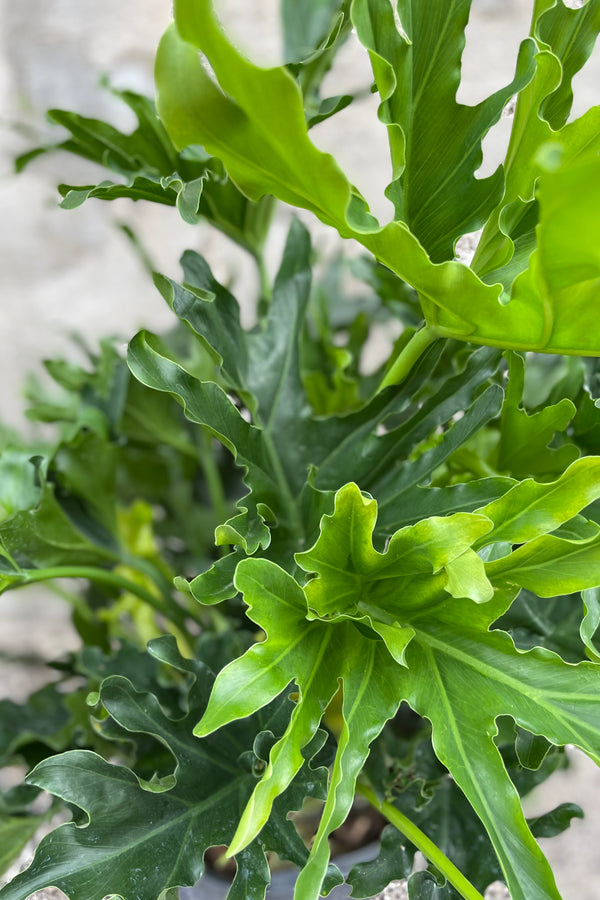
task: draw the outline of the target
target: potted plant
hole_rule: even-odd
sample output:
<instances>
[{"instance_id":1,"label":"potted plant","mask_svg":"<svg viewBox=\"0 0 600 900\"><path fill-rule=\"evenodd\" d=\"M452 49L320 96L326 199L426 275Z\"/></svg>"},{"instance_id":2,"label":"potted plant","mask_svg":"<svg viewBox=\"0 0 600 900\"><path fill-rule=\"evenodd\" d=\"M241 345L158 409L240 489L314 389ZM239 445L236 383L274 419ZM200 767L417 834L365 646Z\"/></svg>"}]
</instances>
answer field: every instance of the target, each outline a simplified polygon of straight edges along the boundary
<instances>
[{"instance_id":1,"label":"potted plant","mask_svg":"<svg viewBox=\"0 0 600 900\"><path fill-rule=\"evenodd\" d=\"M61 401L38 398L29 415L55 423L57 442L49 447L7 446L3 454L2 586L6 591L36 581L83 577L86 587L70 597L83 648L57 664L61 678L19 707L4 701L4 759L32 767L23 785L3 794L2 824L15 852L46 815L67 808L73 817L42 839L31 866L0 890L0 900L20 900L51 884L76 900L173 898L203 877L206 850L236 860L229 898L264 899L274 855L297 866L295 900L314 900L344 880L330 857L329 841L360 798L387 821L377 859L357 864L345 876L354 897L372 897L393 879L407 878L410 898L480 898L491 881L505 881L514 900L556 900L560 895L536 837L559 833L580 810L568 803L528 823L519 798L564 764L566 743L600 761L600 666L594 636L600 616L600 414L597 407L600 334L595 304L600 276L600 115L597 106L570 122L571 80L590 55L600 24L599 1L571 10L559 0L534 0L530 35L522 41L512 82L473 108L455 101L470 2L364 0L283 2L287 65L264 69L242 56L219 25L211 0L175 0L175 17L156 54L157 104L123 91L139 122L132 135L71 113L52 113L72 134L61 147L102 163L121 177L95 185L61 187L65 205L124 196L175 205L187 221L208 220L252 254L262 275L256 327L243 329L237 302L198 253L185 253L181 283L156 274L155 283L174 313L174 330L160 338L143 330L130 341L126 362L108 341L83 368L55 360L48 369L63 391ZM321 80L352 27L369 54L391 151L393 220L382 226L333 159L313 146L308 129L352 102L351 96L321 97ZM294 218L273 285L264 270L264 248L276 200L308 211L369 255L328 260L313 280L313 252L307 227ZM483 138L516 95L511 139L503 166L487 178L476 178ZM403 326L386 363L366 375L360 359L376 322ZM458 239L481 229L470 263L455 259ZM320 812L307 834L300 824L316 807ZM37 807L42 789L54 798L48 811ZM429 864L414 872L417 848Z\"/></svg>"}]
</instances>

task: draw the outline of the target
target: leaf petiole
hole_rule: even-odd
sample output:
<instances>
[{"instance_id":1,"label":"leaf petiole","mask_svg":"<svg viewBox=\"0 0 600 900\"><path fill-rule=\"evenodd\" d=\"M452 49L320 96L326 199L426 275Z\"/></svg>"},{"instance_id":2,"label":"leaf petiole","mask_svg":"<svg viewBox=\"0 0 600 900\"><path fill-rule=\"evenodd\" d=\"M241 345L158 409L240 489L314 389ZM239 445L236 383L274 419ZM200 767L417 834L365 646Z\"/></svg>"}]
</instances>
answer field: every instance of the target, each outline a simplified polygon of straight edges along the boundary
<instances>
[{"instance_id":1,"label":"leaf petiole","mask_svg":"<svg viewBox=\"0 0 600 900\"><path fill-rule=\"evenodd\" d=\"M476 889L426 834L392 804L386 801L380 801L373 790L364 784L357 783L357 791L392 824L414 844L417 848L446 878L465 900L485 900Z\"/></svg>"},{"instance_id":2,"label":"leaf petiole","mask_svg":"<svg viewBox=\"0 0 600 900\"><path fill-rule=\"evenodd\" d=\"M392 385L398 384L406 378L417 361L425 351L440 335L437 329L430 325L426 325L415 333L401 351L389 369L384 376L375 393L379 393L384 389Z\"/></svg>"},{"instance_id":3,"label":"leaf petiole","mask_svg":"<svg viewBox=\"0 0 600 900\"><path fill-rule=\"evenodd\" d=\"M92 566L85 566L60 566L37 569L22 570L20 584L14 584L13 588L60 578L83 578L93 581L110 585L117 589L132 593L148 604L158 612L180 626L184 627L185 613L173 603L167 604L163 602L147 589L131 580L115 573L110 570Z\"/></svg>"},{"instance_id":4,"label":"leaf petiole","mask_svg":"<svg viewBox=\"0 0 600 900\"><path fill-rule=\"evenodd\" d=\"M200 455L200 459L212 505L219 523L223 522L228 518L227 505L224 488L213 449L213 436L207 429L203 428L201 436Z\"/></svg>"}]
</instances>

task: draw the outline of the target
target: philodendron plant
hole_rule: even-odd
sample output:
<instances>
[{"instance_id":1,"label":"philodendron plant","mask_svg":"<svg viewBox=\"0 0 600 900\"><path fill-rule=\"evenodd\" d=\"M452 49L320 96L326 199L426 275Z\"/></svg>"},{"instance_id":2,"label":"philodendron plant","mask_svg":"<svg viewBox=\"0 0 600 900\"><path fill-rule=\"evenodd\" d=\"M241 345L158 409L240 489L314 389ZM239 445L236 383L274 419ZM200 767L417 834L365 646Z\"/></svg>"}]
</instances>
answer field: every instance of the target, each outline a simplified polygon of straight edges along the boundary
<instances>
[{"instance_id":1,"label":"philodendron plant","mask_svg":"<svg viewBox=\"0 0 600 900\"><path fill-rule=\"evenodd\" d=\"M298 867L295 900L315 900L345 879L330 857L329 840L354 808L373 807L382 816L381 853L347 873L353 897L372 897L393 879L407 878L410 900L477 900L493 880L505 881L513 900L555 900L561 896L536 838L558 834L582 811L570 803L527 821L520 798L566 763L564 745L574 745L600 763L600 464L600 106L571 121L572 78L587 61L600 27L600 0L569 8L560 0L536 0L511 83L474 107L456 102L470 0L281 0L286 64L262 69L239 52L218 23L211 0L175 0L175 19L160 43L156 62L157 102L121 91L139 121L132 135L70 112L50 113L71 135L58 146L100 163L120 176L92 186L61 185L64 206L123 197L177 206L186 222L209 221L255 258L261 276L255 327L243 329L236 300L197 252L185 252L181 284L156 273L155 284L175 314L173 331L160 338L143 330L130 341L126 362L107 340L85 368L57 360L46 363L61 395L33 391L30 418L55 423L56 442L34 445L7 436L0 462L2 589L67 577L85 579L83 588L67 594L83 648L55 665L59 678L22 705L1 702L0 749L5 763L28 766L26 782L0 795L0 862L6 865L47 815L68 810L73 817L42 839L31 866L0 890L0 900L20 900L52 884L73 900L169 900L202 877L208 848L236 860L229 900L264 900L274 855ZM332 157L313 144L309 129L355 102L351 95L321 96L322 80L352 29L368 53L390 147L393 221L381 225ZM370 254L320 260L313 279L310 232L294 218L273 284L263 260L275 202L306 210ZM514 101L512 132L505 160L491 176L477 178L484 136ZM380 323L400 334L388 360L368 374L362 364L366 342ZM479 231L470 265L455 257L458 238ZM426 856L428 868L414 871L416 849ZM41 790L54 798L41 808Z\"/></svg>"}]
</instances>

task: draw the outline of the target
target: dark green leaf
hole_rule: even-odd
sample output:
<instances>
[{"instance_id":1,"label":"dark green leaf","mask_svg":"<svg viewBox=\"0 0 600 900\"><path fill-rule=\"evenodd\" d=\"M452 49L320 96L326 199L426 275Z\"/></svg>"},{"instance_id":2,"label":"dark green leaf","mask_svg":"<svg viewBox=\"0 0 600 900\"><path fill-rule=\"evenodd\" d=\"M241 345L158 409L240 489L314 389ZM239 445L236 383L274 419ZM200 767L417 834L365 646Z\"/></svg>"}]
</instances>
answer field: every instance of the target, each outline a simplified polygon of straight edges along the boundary
<instances>
[{"instance_id":1,"label":"dark green leaf","mask_svg":"<svg viewBox=\"0 0 600 900\"><path fill-rule=\"evenodd\" d=\"M8 816L0 815L0 875L4 872L17 857L26 845L34 836L46 817L42 815L16 816Z\"/></svg>"},{"instance_id":2,"label":"dark green leaf","mask_svg":"<svg viewBox=\"0 0 600 900\"><path fill-rule=\"evenodd\" d=\"M462 234L476 230L484 223L502 196L504 186L501 168L487 178L474 178L482 160L482 140L512 95L523 89L533 76L535 45L530 39L522 45L514 81L474 107L458 104L455 99L459 84L464 35L471 4L470 0L449 3L444 0L434 0L425 5L415 0L402 0L396 5L404 34L397 31L392 6L387 0L355 0L352 10L353 19L359 38L369 51L376 83L382 100L378 116L387 127L391 151L393 180L385 193L395 204L395 217L407 224L435 262L453 258L455 240Z\"/></svg>"},{"instance_id":3,"label":"dark green leaf","mask_svg":"<svg viewBox=\"0 0 600 900\"><path fill-rule=\"evenodd\" d=\"M288 717L289 701L284 698L247 723L231 727L217 740L198 742L190 732L204 706L211 679L203 664L181 658L171 637L155 641L149 649L158 660L193 678L187 715L177 720L166 717L153 694L137 692L129 680L115 675L105 680L99 697L108 713L127 731L152 735L170 750L177 764L172 774L153 783L141 782L130 769L108 763L88 751L72 751L42 762L30 776L30 781L80 807L90 820L86 827L65 824L43 839L31 866L0 891L1 898L26 898L32 891L53 884L76 900L101 900L107 892L124 897L136 896L143 900L155 900L163 891L181 885L192 885L202 876L204 851L208 846L229 842L239 811L257 780L245 763L246 751L251 751L257 730L280 730ZM307 852L292 823L286 819L287 811L300 805L305 794L321 795L324 770L316 771L307 764L280 806L275 808L272 822L238 862L238 875L233 897L245 886L248 900L262 900L269 875L263 852L268 848L302 865ZM323 735L313 742L311 756L323 744Z\"/></svg>"},{"instance_id":4,"label":"dark green leaf","mask_svg":"<svg viewBox=\"0 0 600 900\"><path fill-rule=\"evenodd\" d=\"M497 465L499 470L520 478L534 475L547 476L563 471L580 453L572 443L567 443L557 449L552 449L548 446L556 433L562 433L575 414L576 408L570 400L564 399L554 405L548 405L538 412L530 415L520 407L524 381L524 361L519 354L511 353L509 357L509 380L501 418Z\"/></svg>"}]
</instances>

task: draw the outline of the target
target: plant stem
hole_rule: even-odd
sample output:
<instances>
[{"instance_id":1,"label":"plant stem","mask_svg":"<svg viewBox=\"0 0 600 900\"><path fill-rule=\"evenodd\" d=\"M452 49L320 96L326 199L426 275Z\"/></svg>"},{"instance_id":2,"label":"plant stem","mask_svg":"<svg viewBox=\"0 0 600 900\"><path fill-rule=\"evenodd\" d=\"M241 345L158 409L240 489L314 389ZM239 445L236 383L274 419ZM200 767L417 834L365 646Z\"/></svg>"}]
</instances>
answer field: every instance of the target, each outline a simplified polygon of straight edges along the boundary
<instances>
[{"instance_id":1,"label":"plant stem","mask_svg":"<svg viewBox=\"0 0 600 900\"><path fill-rule=\"evenodd\" d=\"M264 301L270 302L272 298L272 287L271 282L264 257L261 252L255 256L260 280L260 287L261 299Z\"/></svg>"},{"instance_id":2,"label":"plant stem","mask_svg":"<svg viewBox=\"0 0 600 900\"><path fill-rule=\"evenodd\" d=\"M391 385L398 384L407 377L416 362L427 348L431 344L440 336L435 326L426 325L415 333L399 354L379 385L377 389L376 394Z\"/></svg>"},{"instance_id":3,"label":"plant stem","mask_svg":"<svg viewBox=\"0 0 600 900\"><path fill-rule=\"evenodd\" d=\"M202 443L200 453L201 463L205 478L212 506L219 523L224 522L227 517L227 509L224 488L215 458L213 444L213 439L211 433L206 429L202 429Z\"/></svg>"},{"instance_id":4,"label":"plant stem","mask_svg":"<svg viewBox=\"0 0 600 900\"><path fill-rule=\"evenodd\" d=\"M476 889L425 833L423 832L391 803L379 800L373 790L367 786L359 783L356 790L392 824L414 844L420 851L446 878L465 900L485 900Z\"/></svg>"},{"instance_id":5,"label":"plant stem","mask_svg":"<svg viewBox=\"0 0 600 900\"><path fill-rule=\"evenodd\" d=\"M184 628L184 612L173 604L168 606L144 587L110 570L92 566L57 566L33 570L24 570L20 586L36 583L58 578L83 578L88 580L107 584L117 589L127 591L137 596L157 611Z\"/></svg>"}]
</instances>

